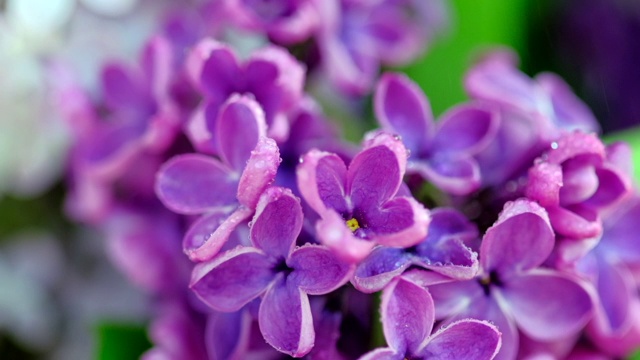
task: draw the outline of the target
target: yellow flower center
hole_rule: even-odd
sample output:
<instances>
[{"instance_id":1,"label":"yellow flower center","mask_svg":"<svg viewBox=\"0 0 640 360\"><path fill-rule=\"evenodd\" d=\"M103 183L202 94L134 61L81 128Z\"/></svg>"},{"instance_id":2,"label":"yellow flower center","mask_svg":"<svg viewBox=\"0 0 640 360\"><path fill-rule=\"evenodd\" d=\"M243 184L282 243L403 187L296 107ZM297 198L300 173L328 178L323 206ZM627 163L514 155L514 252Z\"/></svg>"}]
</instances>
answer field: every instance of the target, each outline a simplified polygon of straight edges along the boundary
<instances>
[{"instance_id":1,"label":"yellow flower center","mask_svg":"<svg viewBox=\"0 0 640 360\"><path fill-rule=\"evenodd\" d=\"M358 229L360 228L360 226L357 220L358 219L353 218L346 221L346 224L351 231L354 232Z\"/></svg>"}]
</instances>

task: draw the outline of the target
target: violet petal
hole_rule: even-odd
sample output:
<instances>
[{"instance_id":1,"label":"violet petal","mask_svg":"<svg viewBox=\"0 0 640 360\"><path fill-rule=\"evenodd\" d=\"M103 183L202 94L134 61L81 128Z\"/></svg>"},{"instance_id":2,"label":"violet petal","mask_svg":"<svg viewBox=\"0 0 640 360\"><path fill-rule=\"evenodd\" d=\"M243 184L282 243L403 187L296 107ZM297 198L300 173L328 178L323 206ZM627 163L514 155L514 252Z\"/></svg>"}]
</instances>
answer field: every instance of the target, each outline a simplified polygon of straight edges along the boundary
<instances>
[{"instance_id":1,"label":"violet petal","mask_svg":"<svg viewBox=\"0 0 640 360\"><path fill-rule=\"evenodd\" d=\"M274 258L285 259L287 258L295 245L296 239L302 228L303 216L302 210L299 199L294 196L289 189L277 187L271 187L266 190L260 198L252 223L250 234L250 239L255 246Z\"/></svg>"},{"instance_id":2,"label":"violet petal","mask_svg":"<svg viewBox=\"0 0 640 360\"><path fill-rule=\"evenodd\" d=\"M490 360L494 358L498 352L501 346L501 334L494 325L486 321L471 319L463 319L450 324L438 330L428 341L420 353L425 359L461 359Z\"/></svg>"},{"instance_id":3,"label":"violet petal","mask_svg":"<svg viewBox=\"0 0 640 360\"><path fill-rule=\"evenodd\" d=\"M276 143L273 139L266 137L261 137L252 152L240 178L237 190L237 198L239 202L249 208L253 209L256 207L259 197L274 180L281 160L278 147Z\"/></svg>"},{"instance_id":4,"label":"violet petal","mask_svg":"<svg viewBox=\"0 0 640 360\"><path fill-rule=\"evenodd\" d=\"M353 267L337 258L335 254L329 249L323 246L315 245L306 245L294 250L287 261L287 265L293 270L287 280L293 283L306 293L312 295L321 295L326 294L336 289L346 283L351 276Z\"/></svg>"}]
</instances>

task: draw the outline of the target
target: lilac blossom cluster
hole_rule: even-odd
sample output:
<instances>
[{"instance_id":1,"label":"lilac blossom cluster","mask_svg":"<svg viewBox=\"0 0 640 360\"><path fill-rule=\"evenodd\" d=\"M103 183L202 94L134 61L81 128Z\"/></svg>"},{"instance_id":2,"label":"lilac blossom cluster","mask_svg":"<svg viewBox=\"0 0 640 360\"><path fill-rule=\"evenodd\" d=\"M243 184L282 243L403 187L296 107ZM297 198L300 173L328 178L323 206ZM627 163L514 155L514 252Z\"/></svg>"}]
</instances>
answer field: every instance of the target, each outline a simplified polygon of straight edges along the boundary
<instances>
[{"instance_id":1,"label":"lilac blossom cluster","mask_svg":"<svg viewBox=\"0 0 640 360\"><path fill-rule=\"evenodd\" d=\"M72 217L100 228L107 234L111 259L137 284L154 296L157 309L149 328L154 347L145 354L144 359L276 359L288 356L312 359L583 359L624 355L640 345L640 301L637 276L640 263L640 237L632 229L640 211L640 198L632 185L629 148L623 144L602 144L594 116L558 76L543 73L532 79L518 71L514 57L508 52L493 52L470 69L464 81L470 101L455 106L435 122L426 96L408 77L397 73L378 74L380 65L410 60L437 22L423 22L425 2L405 0L359 1L229 1L210 3L221 22L264 34L273 42L242 57L224 39L224 26L194 26L190 13L172 18L164 32L147 42L135 67L116 63L104 67L101 100L93 100L70 82L62 88L63 109L74 129L77 139L71 152L67 208ZM328 78L347 92L364 93L373 85L374 114L380 126L366 134L359 146L344 142L305 86L313 63L283 47L313 40ZM381 330L387 347L370 346Z\"/></svg>"}]
</instances>

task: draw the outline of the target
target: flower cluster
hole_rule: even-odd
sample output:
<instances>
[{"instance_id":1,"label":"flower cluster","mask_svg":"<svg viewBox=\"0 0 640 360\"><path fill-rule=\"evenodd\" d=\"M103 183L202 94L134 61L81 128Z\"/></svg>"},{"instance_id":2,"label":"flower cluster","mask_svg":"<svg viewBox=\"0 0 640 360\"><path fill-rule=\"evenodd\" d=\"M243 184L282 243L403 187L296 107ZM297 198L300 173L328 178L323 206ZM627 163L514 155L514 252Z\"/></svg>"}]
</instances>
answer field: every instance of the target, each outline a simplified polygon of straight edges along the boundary
<instances>
[{"instance_id":1,"label":"flower cluster","mask_svg":"<svg viewBox=\"0 0 640 360\"><path fill-rule=\"evenodd\" d=\"M451 109L435 122L426 96L413 81L398 72L378 76L378 66L408 60L416 49L440 22L424 20L439 12L420 1L224 1L207 4L217 10L221 26L199 26L178 20L147 43L136 66L108 65L104 69L102 99L94 101L72 86L66 90L73 99L64 110L75 125L76 141L72 154L68 208L74 216L107 232L113 261L138 284L157 297L158 312L150 327L154 347L144 358L229 359L304 357L311 359L556 359L588 353L621 356L640 345L638 282L634 276L640 264L640 239L631 229L640 207L640 198L632 187L629 149L623 144L602 144L593 115L560 78L546 73L531 79L517 70L513 54L498 51L484 58L468 72L464 84L471 100ZM305 86L319 60L291 52L293 46L316 46L327 78L351 94L365 92L373 85L374 114L380 126L365 135L359 147L342 141ZM264 34L272 41L242 57L235 46L224 41L226 25ZM387 347L370 347L380 320ZM372 293L382 292L379 310Z\"/></svg>"}]
</instances>

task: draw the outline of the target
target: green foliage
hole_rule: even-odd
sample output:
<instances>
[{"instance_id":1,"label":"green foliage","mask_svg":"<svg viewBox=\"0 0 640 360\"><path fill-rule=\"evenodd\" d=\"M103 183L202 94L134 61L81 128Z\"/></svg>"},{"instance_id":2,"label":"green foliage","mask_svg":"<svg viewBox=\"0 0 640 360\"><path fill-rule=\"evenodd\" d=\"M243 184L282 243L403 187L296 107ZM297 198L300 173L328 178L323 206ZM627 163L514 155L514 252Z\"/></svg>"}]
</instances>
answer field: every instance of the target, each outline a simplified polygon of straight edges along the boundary
<instances>
[{"instance_id":1,"label":"green foliage","mask_svg":"<svg viewBox=\"0 0 640 360\"><path fill-rule=\"evenodd\" d=\"M106 322L102 322L96 328L96 333L98 346L95 358L99 360L132 360L139 359L144 352L152 346L146 335L145 329L142 325L126 323Z\"/></svg>"},{"instance_id":2,"label":"green foliage","mask_svg":"<svg viewBox=\"0 0 640 360\"><path fill-rule=\"evenodd\" d=\"M636 128L628 130L606 135L604 140L608 143L616 141L623 141L629 144L631 148L632 152L633 165L634 169L634 177L637 185L640 178L640 127L636 127ZM638 357L633 358L640 360L640 354Z\"/></svg>"}]
</instances>

